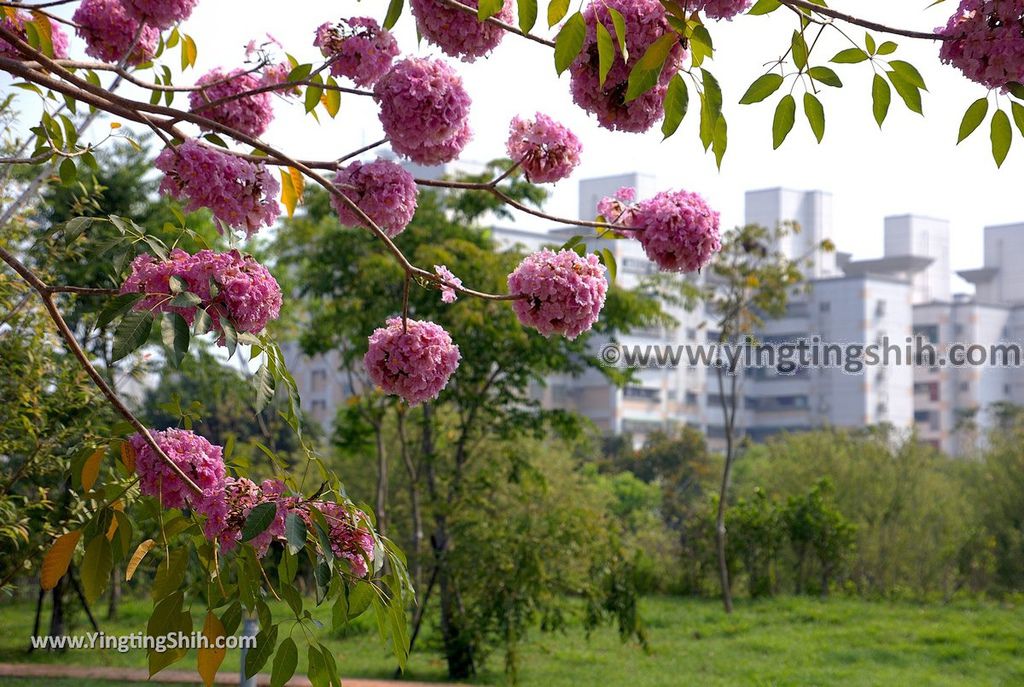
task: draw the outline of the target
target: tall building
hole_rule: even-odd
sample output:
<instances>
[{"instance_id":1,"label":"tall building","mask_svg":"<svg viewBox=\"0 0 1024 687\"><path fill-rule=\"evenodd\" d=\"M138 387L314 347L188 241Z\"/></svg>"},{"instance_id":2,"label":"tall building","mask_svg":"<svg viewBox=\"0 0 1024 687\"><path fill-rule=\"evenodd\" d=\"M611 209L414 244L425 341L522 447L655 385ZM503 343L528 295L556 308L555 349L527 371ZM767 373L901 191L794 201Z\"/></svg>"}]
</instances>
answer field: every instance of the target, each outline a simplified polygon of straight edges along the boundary
<instances>
[{"instance_id":1,"label":"tall building","mask_svg":"<svg viewBox=\"0 0 1024 687\"><path fill-rule=\"evenodd\" d=\"M765 189L746 194L746 223L770 226L794 220L802 230L776 247L792 259L816 257L807 277L811 289L793 299L785 316L767 322L758 340L770 344L810 341L843 345L891 344L895 363L848 370L813 365L789 370L747 369L736 379L737 432L758 441L780 432L797 432L825 426L858 427L884 423L904 431L916 429L919 437L950 453L968 452L992 423L991 404L1000 401L1024 402L1024 376L1019 369L1000 366L951 367L906 360L909 344L919 339L933 344L942 356L952 343L991 344L1024 338L1024 276L1013 267L1024 260L1024 224L986 228L984 267L959 273L976 287L976 296L952 295L949 224L943 220L909 215L885 218L884 252L881 258L853 260L849 254L814 251L816 246L833 237L832 197L826 192ZM594 369L578 377L556 375L530 391L547 406L579 412L606 433L630 434L638 444L652 432L687 425L704 431L712 448L722 448L725 433L718 373L711 367L687 365L685 360L678 366L637 370L633 382L620 390ZM299 387L305 410L328 425L345 399L360 387L359 378L339 371L337 355L304 358L293 344L285 349L289 365ZM629 332L615 338L620 346L673 348L716 341L713 318L702 309L690 311L666 304L677 325ZM643 198L658 191L654 179L637 173L584 180L580 185L580 218L593 219L598 201L624 187L636 187ZM618 265L617 288L633 288L656 269L636 241L588 240L590 249L611 249ZM501 247L529 252L560 245L580 230L561 228L540 232L498 226L492 233ZM591 340L596 352L610 340L595 336Z\"/></svg>"}]
</instances>

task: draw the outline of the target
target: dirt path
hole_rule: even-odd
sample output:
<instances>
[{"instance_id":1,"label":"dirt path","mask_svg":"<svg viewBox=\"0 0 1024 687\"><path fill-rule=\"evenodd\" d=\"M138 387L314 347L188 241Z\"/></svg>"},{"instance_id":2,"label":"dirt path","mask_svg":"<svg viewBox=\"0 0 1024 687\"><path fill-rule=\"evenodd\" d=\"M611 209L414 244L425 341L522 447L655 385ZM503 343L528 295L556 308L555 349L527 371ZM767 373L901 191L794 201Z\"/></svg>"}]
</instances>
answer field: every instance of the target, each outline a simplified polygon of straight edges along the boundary
<instances>
[{"instance_id":1,"label":"dirt path","mask_svg":"<svg viewBox=\"0 0 1024 687\"><path fill-rule=\"evenodd\" d=\"M147 671L143 669L112 667L97 667L49 664L22 664L0 663L0 677L55 678L102 680L113 682L150 682L156 684L200 684L196 671L176 670L165 670L150 678ZM345 687L455 687L441 683L430 683L349 678L343 680ZM216 685L239 685L239 676L233 672L222 671L217 675ZM309 687L310 683L305 677L296 677L287 683L288 687ZM262 687L270 685L269 676L261 673L258 677L258 684Z\"/></svg>"}]
</instances>

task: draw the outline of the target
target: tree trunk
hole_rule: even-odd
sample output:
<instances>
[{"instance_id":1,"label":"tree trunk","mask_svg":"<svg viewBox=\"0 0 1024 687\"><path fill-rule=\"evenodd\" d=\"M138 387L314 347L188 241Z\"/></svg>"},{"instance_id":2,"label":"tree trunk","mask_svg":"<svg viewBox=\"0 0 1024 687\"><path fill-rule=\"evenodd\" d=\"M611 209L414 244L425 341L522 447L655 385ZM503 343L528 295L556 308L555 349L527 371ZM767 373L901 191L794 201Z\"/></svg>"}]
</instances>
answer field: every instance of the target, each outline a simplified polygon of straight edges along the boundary
<instances>
[{"instance_id":1,"label":"tree trunk","mask_svg":"<svg viewBox=\"0 0 1024 687\"><path fill-rule=\"evenodd\" d=\"M733 379L732 388L731 403L727 399L724 392L724 379L725 371L723 367L718 367L717 370L726 444L726 450L725 461L720 488L716 520L716 535L718 554L719 574L723 606L726 613L731 614L733 610L733 604L730 578L727 563L725 513L728 489L734 457L733 434L736 405L736 398L735 379Z\"/></svg>"},{"instance_id":2,"label":"tree trunk","mask_svg":"<svg viewBox=\"0 0 1024 687\"><path fill-rule=\"evenodd\" d=\"M384 443L382 425L379 423L374 426L376 443L377 461L377 473L376 500L375 506L376 510L377 529L382 536L386 536L388 531L388 468L386 450Z\"/></svg>"},{"instance_id":3,"label":"tree trunk","mask_svg":"<svg viewBox=\"0 0 1024 687\"><path fill-rule=\"evenodd\" d=\"M448 678L455 680L467 679L473 677L475 670L471 646L462 629L462 618L456 585L446 558L447 538L445 517L437 517L437 528L432 538L438 563L438 583L441 612L441 631L448 668Z\"/></svg>"},{"instance_id":4,"label":"tree trunk","mask_svg":"<svg viewBox=\"0 0 1024 687\"><path fill-rule=\"evenodd\" d=\"M57 584L52 591L52 605L49 630L48 634L52 637L58 637L66 634L64 607L64 593L66 584L67 574L57 582Z\"/></svg>"},{"instance_id":5,"label":"tree trunk","mask_svg":"<svg viewBox=\"0 0 1024 687\"><path fill-rule=\"evenodd\" d=\"M112 568L111 574L110 587L106 620L113 620L117 618L119 613L119 606L122 594L122 572L119 565L115 564Z\"/></svg>"}]
</instances>

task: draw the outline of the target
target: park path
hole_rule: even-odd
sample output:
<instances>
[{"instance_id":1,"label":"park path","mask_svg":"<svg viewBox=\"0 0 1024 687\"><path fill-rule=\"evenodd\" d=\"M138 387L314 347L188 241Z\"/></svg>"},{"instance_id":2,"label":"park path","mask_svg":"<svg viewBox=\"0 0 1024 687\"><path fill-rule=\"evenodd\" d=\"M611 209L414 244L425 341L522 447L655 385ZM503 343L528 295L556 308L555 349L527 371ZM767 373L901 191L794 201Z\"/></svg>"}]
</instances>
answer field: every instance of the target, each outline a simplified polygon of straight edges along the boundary
<instances>
[{"instance_id":1,"label":"park path","mask_svg":"<svg viewBox=\"0 0 1024 687\"><path fill-rule=\"evenodd\" d=\"M0 682L3 677L86 679L111 681L111 683L124 682L150 682L156 684L199 684L198 676L195 671L177 670L165 670L150 678L146 669L46 664L22 664L0 663ZM343 680L344 687L456 687L442 683L431 683L348 678ZM217 675L216 685L238 685L239 676L232 672L222 672ZM310 687L310 682L304 677L295 677L287 683L287 687ZM260 674L258 678L258 686L263 687L270 684L270 675Z\"/></svg>"}]
</instances>

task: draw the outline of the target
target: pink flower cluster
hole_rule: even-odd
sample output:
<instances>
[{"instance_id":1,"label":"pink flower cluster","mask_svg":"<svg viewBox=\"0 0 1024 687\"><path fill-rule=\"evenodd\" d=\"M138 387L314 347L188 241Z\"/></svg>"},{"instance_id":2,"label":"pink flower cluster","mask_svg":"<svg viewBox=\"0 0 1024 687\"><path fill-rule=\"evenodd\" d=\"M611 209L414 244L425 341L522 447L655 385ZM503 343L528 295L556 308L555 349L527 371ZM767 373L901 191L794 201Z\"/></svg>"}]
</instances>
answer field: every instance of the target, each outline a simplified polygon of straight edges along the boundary
<instances>
[{"instance_id":1,"label":"pink flower cluster","mask_svg":"<svg viewBox=\"0 0 1024 687\"><path fill-rule=\"evenodd\" d=\"M214 329L220 330L222 318L227 318L238 333L257 333L263 330L268 322L278 317L282 301L281 289L269 271L250 256L244 256L237 251L218 253L206 249L191 255L179 249L173 249L167 261L159 261L148 255L140 255L132 262L132 272L121 288L121 293L143 293L147 295L136 304L135 309L162 312L176 312L184 317L188 323L194 322L197 308L202 308L212 317ZM201 301L199 305L185 307L171 305L173 294L170 277L176 277L184 282L188 292L197 295Z\"/></svg>"},{"instance_id":2,"label":"pink flower cluster","mask_svg":"<svg viewBox=\"0 0 1024 687\"><path fill-rule=\"evenodd\" d=\"M508 278L509 294L522 297L512 304L521 323L534 328L543 335L561 334L572 340L589 330L597 320L604 305L608 286L604 268L594 253L583 257L571 250L552 251L545 249L527 257Z\"/></svg>"},{"instance_id":3,"label":"pink flower cluster","mask_svg":"<svg viewBox=\"0 0 1024 687\"><path fill-rule=\"evenodd\" d=\"M950 19L946 27L939 29L939 33L949 38L941 43L940 57L943 62L952 64L963 72L966 77L990 88L1005 88L1008 84L1024 82L1024 6L1019 2L1007 0L962 0L958 10Z\"/></svg>"},{"instance_id":4,"label":"pink flower cluster","mask_svg":"<svg viewBox=\"0 0 1024 687\"><path fill-rule=\"evenodd\" d=\"M262 503L273 502L276 507L275 516L269 527L249 541L259 557L263 557L267 552L271 543L276 540L283 540L285 536L285 524L288 513L299 505L301 497L287 495L284 483L279 480L265 480L259 485L246 478L228 477L220 491L206 490L196 508L198 512L206 516L204 532L209 541L218 541L224 551L230 551L241 541L241 532L253 508Z\"/></svg>"},{"instance_id":5,"label":"pink flower cluster","mask_svg":"<svg viewBox=\"0 0 1024 687\"><path fill-rule=\"evenodd\" d=\"M402 167L394 162L379 159L371 163L355 162L339 170L334 179L334 184L389 236L394 237L403 231L413 218L417 205L417 188L413 176ZM331 202L343 226L363 227L363 222L339 197L332 195Z\"/></svg>"},{"instance_id":6,"label":"pink flower cluster","mask_svg":"<svg viewBox=\"0 0 1024 687\"><path fill-rule=\"evenodd\" d=\"M273 118L272 99L269 91L237 97L241 94L261 87L260 78L239 68L227 73L217 67L197 80L196 85L205 88L189 93L190 111L200 115L252 137L257 137L265 132ZM225 98L234 98L225 102L210 106L210 104Z\"/></svg>"},{"instance_id":7,"label":"pink flower cluster","mask_svg":"<svg viewBox=\"0 0 1024 687\"><path fill-rule=\"evenodd\" d=\"M398 395L412 406L436 398L445 387L458 366L461 357L458 346L454 345L450 336L442 327L431 322L411 320L404 327L402 317L388 319L386 327L377 329L369 338L369 348L364 357L364 363L372 381L386 393Z\"/></svg>"},{"instance_id":8,"label":"pink flower cluster","mask_svg":"<svg viewBox=\"0 0 1024 687\"><path fill-rule=\"evenodd\" d=\"M454 275L446 265L435 265L434 268L436 274L448 283L461 287L463 284L462 280ZM454 288L445 285L441 285L442 297L442 302L449 304L455 302L458 296Z\"/></svg>"},{"instance_id":9,"label":"pink flower cluster","mask_svg":"<svg viewBox=\"0 0 1024 687\"><path fill-rule=\"evenodd\" d=\"M451 161L459 155L471 137L468 121L471 100L460 78L450 66L441 61L423 58L409 58L399 62L377 82L374 92L380 107L380 120L395 152L421 164L436 165Z\"/></svg>"},{"instance_id":10,"label":"pink flower cluster","mask_svg":"<svg viewBox=\"0 0 1024 687\"><path fill-rule=\"evenodd\" d=\"M207 207L219 221L230 227L243 228L249 238L262 227L272 225L281 212L276 197L281 186L263 163L255 163L190 139L175 148L165 148L156 159L155 166L165 174L160 186L161 192L179 200L187 200L186 211L190 212Z\"/></svg>"},{"instance_id":11,"label":"pink flower cluster","mask_svg":"<svg viewBox=\"0 0 1024 687\"><path fill-rule=\"evenodd\" d=\"M32 15L27 12L18 11L14 18L4 15L0 21L0 25L6 30L17 35L24 42L28 42L25 24L34 22ZM49 23L54 59L64 59L68 58L69 39L66 33L54 22L48 18L45 20ZM17 47L0 38L0 56L21 60L25 58Z\"/></svg>"},{"instance_id":12,"label":"pink flower cluster","mask_svg":"<svg viewBox=\"0 0 1024 687\"><path fill-rule=\"evenodd\" d=\"M347 77L360 86L371 87L388 71L400 51L396 40L390 32L382 28L374 19L366 17L355 17L341 20L335 24L324 23L317 29L314 45L320 49L323 56L331 60L330 70L333 75Z\"/></svg>"},{"instance_id":13,"label":"pink flower cluster","mask_svg":"<svg viewBox=\"0 0 1024 687\"><path fill-rule=\"evenodd\" d=\"M637 236L648 257L664 271L691 272L703 268L721 247L719 232L720 213L711 209L702 197L695 193L684 191L661 193L640 203L634 214L635 225L641 230Z\"/></svg>"},{"instance_id":14,"label":"pink flower cluster","mask_svg":"<svg viewBox=\"0 0 1024 687\"><path fill-rule=\"evenodd\" d=\"M669 82L678 69L685 53L681 45L674 46L667 59L658 84L648 92L627 103L625 97L629 75L636 63L653 43L670 30L664 7L659 0L594 0L585 8L584 15L588 28L586 40L580 55L571 67L571 88L574 100L579 106L596 116L600 125L608 129L635 132L645 132L664 115L664 96ZM599 20L614 37L616 31L608 9L614 9L621 13L625 22L629 61L625 63L617 49L615 59L603 87L600 83L596 25Z\"/></svg>"},{"instance_id":15,"label":"pink flower cluster","mask_svg":"<svg viewBox=\"0 0 1024 687\"><path fill-rule=\"evenodd\" d=\"M171 428L164 431L150 432L155 442L194 483L205 491L218 492L224 490L225 470L221 447L212 444L204 438L187 430ZM194 505L198 500L176 473L158 455L138 432L127 440L136 454L136 471L140 479L140 489L143 494L159 498L162 506L166 508L181 508Z\"/></svg>"},{"instance_id":16,"label":"pink flower cluster","mask_svg":"<svg viewBox=\"0 0 1024 687\"><path fill-rule=\"evenodd\" d=\"M199 0L120 0L121 3L141 21L161 29L169 28L173 25L188 18Z\"/></svg>"},{"instance_id":17,"label":"pink flower cluster","mask_svg":"<svg viewBox=\"0 0 1024 687\"><path fill-rule=\"evenodd\" d=\"M504 29L490 22L480 22L475 14L452 7L438 0L411 0L411 6L419 33L449 56L461 58L465 61L470 62L491 52L501 41L505 33ZM511 0L503 0L503 7L494 18L510 24L513 20ZM480 0L461 0L462 4L476 9Z\"/></svg>"},{"instance_id":18,"label":"pink flower cluster","mask_svg":"<svg viewBox=\"0 0 1024 687\"><path fill-rule=\"evenodd\" d=\"M613 197L606 197L599 201L597 208L598 214L606 222L610 225L614 234L619 236L630 237L633 232L616 230L616 227L635 227L636 197L636 189L628 187L621 187Z\"/></svg>"},{"instance_id":19,"label":"pink flower cluster","mask_svg":"<svg viewBox=\"0 0 1024 687\"><path fill-rule=\"evenodd\" d=\"M730 20L734 17L745 12L752 5L752 0L704 0L700 8L706 16L712 19L725 19Z\"/></svg>"},{"instance_id":20,"label":"pink flower cluster","mask_svg":"<svg viewBox=\"0 0 1024 687\"><path fill-rule=\"evenodd\" d=\"M120 62L132 49L127 63L136 65L149 61L154 56L159 38L159 30L151 26L144 26L133 49L136 34L139 30L139 22L127 12L120 0L83 0L73 15L73 20L77 26L76 32L87 43L86 54L101 60L112 62Z\"/></svg>"},{"instance_id":21,"label":"pink flower cluster","mask_svg":"<svg viewBox=\"0 0 1024 687\"><path fill-rule=\"evenodd\" d=\"M544 114L538 113L534 120L525 120L517 116L511 121L509 138L507 142L507 152L513 160L520 163L531 183L543 183L556 182L569 176L579 163L582 144L571 130Z\"/></svg>"},{"instance_id":22,"label":"pink flower cluster","mask_svg":"<svg viewBox=\"0 0 1024 687\"><path fill-rule=\"evenodd\" d=\"M334 556L349 562L352 574L358 577L365 577L368 572L367 562L374 562L375 542L372 533L364 523L369 523L366 514L356 509L352 512L333 502L316 502L312 504L322 513L329 526L328 538ZM308 528L312 527L307 513L306 519Z\"/></svg>"}]
</instances>

